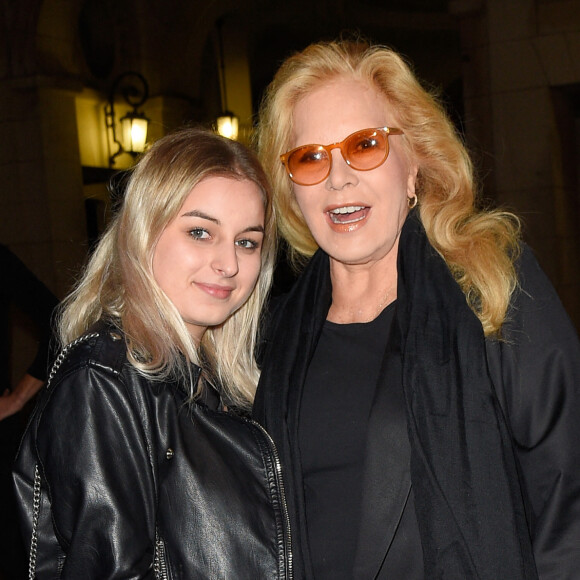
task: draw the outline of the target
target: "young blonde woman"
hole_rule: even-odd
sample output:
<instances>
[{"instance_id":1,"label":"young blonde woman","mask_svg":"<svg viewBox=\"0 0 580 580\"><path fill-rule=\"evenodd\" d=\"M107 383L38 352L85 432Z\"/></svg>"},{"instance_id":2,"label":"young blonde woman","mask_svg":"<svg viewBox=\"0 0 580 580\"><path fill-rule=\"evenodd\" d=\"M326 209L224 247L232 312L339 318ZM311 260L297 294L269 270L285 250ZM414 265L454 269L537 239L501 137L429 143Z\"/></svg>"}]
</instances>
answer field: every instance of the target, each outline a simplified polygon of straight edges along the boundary
<instances>
[{"instance_id":1,"label":"young blonde woman","mask_svg":"<svg viewBox=\"0 0 580 580\"><path fill-rule=\"evenodd\" d=\"M284 61L267 91L259 119L259 153L274 183L274 198L281 231L290 246L292 259L307 264L295 286L273 307L254 411L282 451L292 523L295 576L310 579L552 579L577 579L580 566L580 347L578 337L555 292L520 238L518 218L506 212L478 210L471 162L449 119L435 98L424 90L402 58L387 47L344 41L314 44Z\"/></svg>"},{"instance_id":2,"label":"young blonde woman","mask_svg":"<svg viewBox=\"0 0 580 580\"><path fill-rule=\"evenodd\" d=\"M259 312L270 285L274 254L274 225L268 181L254 154L241 145L200 129L185 129L157 141L133 170L119 212L97 247L79 283L63 305L60 323L61 351L28 428L18 456L14 475L22 514L23 528L31 550L30 578L184 578L290 578L291 568L286 511L276 451L265 431L247 417L258 376L253 354Z\"/></svg>"}]
</instances>

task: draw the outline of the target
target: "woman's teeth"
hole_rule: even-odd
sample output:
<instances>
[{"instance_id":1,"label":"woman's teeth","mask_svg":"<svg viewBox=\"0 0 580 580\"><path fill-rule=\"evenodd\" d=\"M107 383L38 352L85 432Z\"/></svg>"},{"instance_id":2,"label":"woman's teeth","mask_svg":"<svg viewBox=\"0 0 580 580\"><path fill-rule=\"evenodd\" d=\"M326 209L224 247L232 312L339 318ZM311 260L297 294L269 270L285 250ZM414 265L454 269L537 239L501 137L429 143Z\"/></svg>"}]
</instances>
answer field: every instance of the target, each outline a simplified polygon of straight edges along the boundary
<instances>
[{"instance_id":1,"label":"woman's teeth","mask_svg":"<svg viewBox=\"0 0 580 580\"><path fill-rule=\"evenodd\" d=\"M361 220L365 218L366 212L359 214L357 214L366 208L363 206L345 206L343 207L336 208L328 212L330 218L333 223L338 224L346 224L356 222ZM349 219L351 215L353 217Z\"/></svg>"},{"instance_id":2,"label":"woman's teeth","mask_svg":"<svg viewBox=\"0 0 580 580\"><path fill-rule=\"evenodd\" d=\"M331 210L330 214L344 214L353 213L357 211L363 210L363 206L345 206L347 207L342 207Z\"/></svg>"}]
</instances>

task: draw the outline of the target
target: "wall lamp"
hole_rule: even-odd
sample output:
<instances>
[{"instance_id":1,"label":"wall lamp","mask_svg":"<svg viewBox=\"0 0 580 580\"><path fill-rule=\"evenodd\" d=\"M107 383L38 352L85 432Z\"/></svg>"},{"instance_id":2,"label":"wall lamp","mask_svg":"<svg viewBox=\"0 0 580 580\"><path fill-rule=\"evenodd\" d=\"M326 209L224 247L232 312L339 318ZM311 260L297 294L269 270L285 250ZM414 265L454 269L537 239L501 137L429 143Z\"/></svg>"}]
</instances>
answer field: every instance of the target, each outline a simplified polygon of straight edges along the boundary
<instances>
[{"instance_id":1,"label":"wall lamp","mask_svg":"<svg viewBox=\"0 0 580 580\"><path fill-rule=\"evenodd\" d=\"M142 75L136 72L131 71L123 73L117 77L113 83L105 113L106 127L111 130L113 142L117 146L117 150L109 157L109 166L114 167L116 157L125 152L135 157L145 150L149 120L142 111L137 110L147 101L149 94L148 83ZM115 115L115 101L117 94L121 95L127 105L134 108L119 119L121 134L120 139L117 130L117 121Z\"/></svg>"},{"instance_id":2,"label":"wall lamp","mask_svg":"<svg viewBox=\"0 0 580 580\"><path fill-rule=\"evenodd\" d=\"M228 111L224 52L223 45L223 18L217 21L218 39L219 73L222 111L217 118L215 126L217 133L232 140L236 140L238 136L239 120L229 109Z\"/></svg>"},{"instance_id":3,"label":"wall lamp","mask_svg":"<svg viewBox=\"0 0 580 580\"><path fill-rule=\"evenodd\" d=\"M216 120L216 129L218 133L223 136L231 139L236 140L238 136L239 124L238 118L231 112L226 110L219 115Z\"/></svg>"}]
</instances>

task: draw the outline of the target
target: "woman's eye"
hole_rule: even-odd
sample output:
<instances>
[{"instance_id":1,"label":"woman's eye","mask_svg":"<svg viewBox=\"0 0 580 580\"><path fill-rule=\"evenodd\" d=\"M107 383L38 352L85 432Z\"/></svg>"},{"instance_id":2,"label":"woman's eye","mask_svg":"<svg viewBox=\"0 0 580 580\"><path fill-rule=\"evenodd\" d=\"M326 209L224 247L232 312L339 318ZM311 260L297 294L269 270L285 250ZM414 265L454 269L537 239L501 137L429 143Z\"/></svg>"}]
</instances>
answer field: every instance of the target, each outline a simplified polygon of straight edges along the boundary
<instances>
[{"instance_id":1,"label":"woman's eye","mask_svg":"<svg viewBox=\"0 0 580 580\"><path fill-rule=\"evenodd\" d=\"M368 149L372 149L377 147L378 144L376 139L370 138L364 138L366 139L362 139L356 143L356 145L354 149L357 151L364 151Z\"/></svg>"},{"instance_id":2,"label":"woman's eye","mask_svg":"<svg viewBox=\"0 0 580 580\"><path fill-rule=\"evenodd\" d=\"M326 158L326 152L322 149L316 148L307 148L300 152L300 154L295 154L295 163L300 164L315 164L321 161Z\"/></svg>"},{"instance_id":3,"label":"woman's eye","mask_svg":"<svg viewBox=\"0 0 580 580\"><path fill-rule=\"evenodd\" d=\"M237 240L236 245L245 249L252 249L250 250L256 249L260 247L259 243L255 241L247 239Z\"/></svg>"},{"instance_id":4,"label":"woman's eye","mask_svg":"<svg viewBox=\"0 0 580 580\"><path fill-rule=\"evenodd\" d=\"M206 230L202 228L194 228L190 230L189 229L189 234L192 238L197 239L205 239L209 238L209 232Z\"/></svg>"}]
</instances>

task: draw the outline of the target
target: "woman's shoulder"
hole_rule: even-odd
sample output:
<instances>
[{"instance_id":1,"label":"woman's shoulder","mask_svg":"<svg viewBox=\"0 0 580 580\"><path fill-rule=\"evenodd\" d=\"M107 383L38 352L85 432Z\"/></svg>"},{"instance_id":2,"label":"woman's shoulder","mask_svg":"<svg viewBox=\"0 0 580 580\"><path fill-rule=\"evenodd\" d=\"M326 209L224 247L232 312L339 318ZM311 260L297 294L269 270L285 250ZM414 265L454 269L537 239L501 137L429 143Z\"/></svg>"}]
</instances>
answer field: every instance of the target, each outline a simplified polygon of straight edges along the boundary
<instances>
[{"instance_id":1,"label":"woman's shoulder","mask_svg":"<svg viewBox=\"0 0 580 580\"><path fill-rule=\"evenodd\" d=\"M97 366L115 373L120 373L127 360L126 346L124 333L112 323L100 320L89 328L86 332L61 348L51 370L51 377L68 373L74 369L86 366Z\"/></svg>"},{"instance_id":2,"label":"woman's shoulder","mask_svg":"<svg viewBox=\"0 0 580 580\"><path fill-rule=\"evenodd\" d=\"M147 388L149 381L130 364L128 360L124 335L118 328L108 322L100 322L89 328L85 333L62 348L50 372L46 387L42 390L35 410L36 432L50 435L69 427L60 424L65 416L75 423L77 414L83 418L88 410L99 417L118 416L146 407L146 399L151 398L151 389Z\"/></svg>"},{"instance_id":3,"label":"woman's shoulder","mask_svg":"<svg viewBox=\"0 0 580 580\"><path fill-rule=\"evenodd\" d=\"M520 252L515 263L520 289L527 287L530 289L542 290L551 292L553 287L546 274L542 268L532 248L526 242L520 242Z\"/></svg>"},{"instance_id":4,"label":"woman's shoulder","mask_svg":"<svg viewBox=\"0 0 580 580\"><path fill-rule=\"evenodd\" d=\"M260 327L258 341L255 356L259 366L262 364L265 350L268 343L272 341L277 326L281 317L284 313L287 302L289 297L289 293L285 293L274 296L271 296L265 306L261 314Z\"/></svg>"},{"instance_id":5,"label":"woman's shoulder","mask_svg":"<svg viewBox=\"0 0 580 580\"><path fill-rule=\"evenodd\" d=\"M520 254L515 264L518 284L511 297L509 309L501 332L502 342L507 349L536 345L546 349L550 345L556 345L560 348L580 354L580 343L577 332L554 286L537 259L532 249L526 244L522 242Z\"/></svg>"},{"instance_id":6,"label":"woman's shoulder","mask_svg":"<svg viewBox=\"0 0 580 580\"><path fill-rule=\"evenodd\" d=\"M570 321L556 289L536 257L531 247L522 242L520 254L515 264L517 273L518 284L512 296L508 320L521 317L531 318L551 326L550 320L559 325L565 322L565 326L572 325Z\"/></svg>"},{"instance_id":7,"label":"woman's shoulder","mask_svg":"<svg viewBox=\"0 0 580 580\"><path fill-rule=\"evenodd\" d=\"M128 362L125 340L123 333L113 325L104 321L99 321L80 336L61 348L50 369L46 387L43 391L39 406L43 407L56 399L66 398L81 399L93 396L97 390L121 389L133 374L132 367Z\"/></svg>"}]
</instances>

